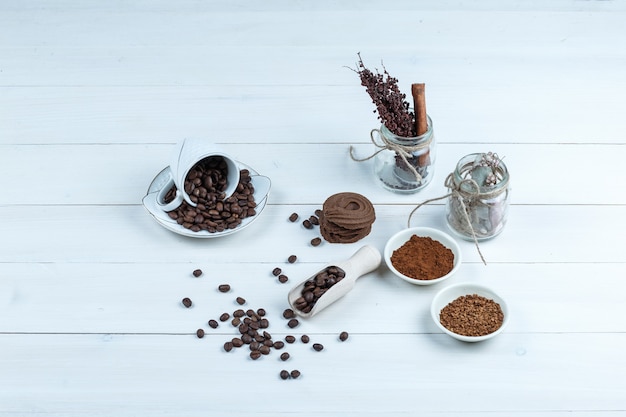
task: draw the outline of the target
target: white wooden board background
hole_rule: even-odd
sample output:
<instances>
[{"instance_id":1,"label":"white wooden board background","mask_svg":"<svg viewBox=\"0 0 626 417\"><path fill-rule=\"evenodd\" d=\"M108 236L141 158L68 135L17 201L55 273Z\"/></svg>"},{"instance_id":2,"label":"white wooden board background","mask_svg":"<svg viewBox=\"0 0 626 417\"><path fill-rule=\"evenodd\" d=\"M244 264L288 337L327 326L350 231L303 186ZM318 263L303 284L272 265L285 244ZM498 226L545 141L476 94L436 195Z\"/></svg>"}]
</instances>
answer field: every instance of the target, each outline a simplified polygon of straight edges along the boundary
<instances>
[{"instance_id":1,"label":"white wooden board background","mask_svg":"<svg viewBox=\"0 0 626 417\"><path fill-rule=\"evenodd\" d=\"M301 1L4 1L0 4L0 416L392 415L607 416L626 415L625 231L626 89L626 1ZM474 345L460 343L439 332L429 316L429 302L440 287L415 287L395 279L384 266L359 281L353 292L323 313L292 331L281 317L290 285L278 284L270 271L281 266L293 283L368 242L382 250L388 237L406 226L408 214L419 201L445 194L443 180L461 156L482 150L500 153L511 172L513 192L510 220L502 235L480 245L489 265L483 266L471 242L461 242L465 262L451 282L471 281L493 286L507 299L513 313L509 327L494 340ZM268 207L254 225L234 236L200 241L175 235L156 224L140 204L151 180L165 165L174 143L186 137L201 137L222 144L230 153L273 180ZM429 113L434 120L438 147L434 183L415 196L389 194L374 184L368 164L349 160L349 145L361 156L373 151L368 132L378 125L372 106L354 71L358 51L371 68L387 68L407 90L412 82L426 82ZM319 354L300 342L288 347L293 360L281 363L276 352L254 363L242 351L223 353L220 346L234 334L228 325L209 331L206 321L234 308L238 294L253 308L266 307L275 338L306 333L327 348ZM357 191L374 202L378 218L370 235L358 244L309 246L314 233L286 220L293 211L308 217L333 192ZM443 201L421 208L411 223L445 229ZM282 368L302 370L301 379L283 382L277 375ZM227 282L234 288L230 294L217 293L216 285ZM352 335L346 343L337 342L337 334L345 329ZM182 296L194 299L192 310L180 306ZM209 334L200 341L194 335L200 326ZM196 267L206 271L202 278L190 277ZM295 265L285 263L291 253L300 257Z\"/></svg>"}]
</instances>

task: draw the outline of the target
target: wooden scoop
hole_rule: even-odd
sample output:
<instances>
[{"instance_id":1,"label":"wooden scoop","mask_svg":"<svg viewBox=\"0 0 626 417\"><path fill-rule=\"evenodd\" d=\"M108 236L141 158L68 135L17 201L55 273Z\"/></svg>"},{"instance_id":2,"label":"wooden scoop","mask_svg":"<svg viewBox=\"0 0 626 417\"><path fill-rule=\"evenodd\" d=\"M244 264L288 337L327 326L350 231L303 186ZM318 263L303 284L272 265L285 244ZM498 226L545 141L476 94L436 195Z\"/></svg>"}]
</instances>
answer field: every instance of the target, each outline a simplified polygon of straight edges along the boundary
<instances>
[{"instance_id":1,"label":"wooden scoop","mask_svg":"<svg viewBox=\"0 0 626 417\"><path fill-rule=\"evenodd\" d=\"M381 254L377 249L369 245L365 245L353 254L349 259L341 261L330 263L320 270L291 289L288 295L288 302L295 313L304 318L310 317L316 314L349 292L355 286L356 279L376 269L381 263ZM295 301L302 296L302 291L305 283L316 276L327 268L333 266L342 269L345 273L345 277L328 289L317 301L311 310L307 313L301 311L295 307Z\"/></svg>"}]
</instances>

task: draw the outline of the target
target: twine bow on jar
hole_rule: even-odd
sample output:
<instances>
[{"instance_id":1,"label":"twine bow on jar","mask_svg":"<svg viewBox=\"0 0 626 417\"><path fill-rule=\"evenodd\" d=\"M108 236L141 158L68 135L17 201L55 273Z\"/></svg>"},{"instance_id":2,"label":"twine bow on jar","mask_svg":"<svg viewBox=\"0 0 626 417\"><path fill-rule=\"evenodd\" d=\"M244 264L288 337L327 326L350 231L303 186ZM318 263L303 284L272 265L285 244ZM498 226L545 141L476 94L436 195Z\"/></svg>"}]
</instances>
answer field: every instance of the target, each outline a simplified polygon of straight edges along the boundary
<instances>
[{"instance_id":1,"label":"twine bow on jar","mask_svg":"<svg viewBox=\"0 0 626 417\"><path fill-rule=\"evenodd\" d=\"M429 199L421 203L412 210L407 221L407 227L410 227L412 215L422 206L431 202L449 198L454 198L458 200L463 212L465 221L464 227L467 234L471 234L472 237L482 262L486 265L486 261L480 249L476 235L469 214L468 206L471 206L476 199L481 198L490 198L494 192L481 192L480 187L476 181L470 178L463 179L457 184L454 180L453 172L447 176L444 184L451 191L447 194L440 197Z\"/></svg>"},{"instance_id":2,"label":"twine bow on jar","mask_svg":"<svg viewBox=\"0 0 626 417\"><path fill-rule=\"evenodd\" d=\"M354 147L350 145L350 155L351 159L357 162L361 162L369 160L375 157L382 152L387 150L394 151L400 157L404 164L410 171L413 175L419 184L422 180L422 176L417 170L413 164L407 159L413 157L413 153L419 151L429 148L432 141L432 135L414 145L407 145L399 143L386 137L380 129L375 128L370 131L370 138L372 142L378 150L368 157L362 158L357 158L354 154ZM374 133L377 133L382 142L383 143L378 143L374 137ZM412 140L415 138L404 138L408 140Z\"/></svg>"}]
</instances>

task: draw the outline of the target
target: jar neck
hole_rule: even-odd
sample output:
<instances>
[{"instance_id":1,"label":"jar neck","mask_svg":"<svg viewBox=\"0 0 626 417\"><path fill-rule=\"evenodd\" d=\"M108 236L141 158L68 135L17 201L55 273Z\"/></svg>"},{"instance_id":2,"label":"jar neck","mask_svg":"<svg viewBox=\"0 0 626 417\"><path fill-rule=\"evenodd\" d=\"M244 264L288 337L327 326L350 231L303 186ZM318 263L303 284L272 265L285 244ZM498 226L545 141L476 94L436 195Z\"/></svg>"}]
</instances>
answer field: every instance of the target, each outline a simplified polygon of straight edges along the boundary
<instances>
[{"instance_id":1,"label":"jar neck","mask_svg":"<svg viewBox=\"0 0 626 417\"><path fill-rule=\"evenodd\" d=\"M427 131L423 134L418 136L412 137L406 137L397 135L392 132L382 123L380 130L382 135L388 140L394 143L404 146L413 146L432 141L433 133L433 126L431 118L427 115Z\"/></svg>"},{"instance_id":2,"label":"jar neck","mask_svg":"<svg viewBox=\"0 0 626 417\"><path fill-rule=\"evenodd\" d=\"M467 180L473 180L478 185L480 194L496 195L506 190L509 182L509 173L505 164L500 159L496 167L480 166L478 171L483 171L475 175L477 163L485 154L483 153L475 153L464 156L458 163L455 170L453 176L456 187L460 187L461 191L468 193L476 193L475 186L469 184ZM494 185L485 184L484 178L486 173L495 175L496 181Z\"/></svg>"}]
</instances>

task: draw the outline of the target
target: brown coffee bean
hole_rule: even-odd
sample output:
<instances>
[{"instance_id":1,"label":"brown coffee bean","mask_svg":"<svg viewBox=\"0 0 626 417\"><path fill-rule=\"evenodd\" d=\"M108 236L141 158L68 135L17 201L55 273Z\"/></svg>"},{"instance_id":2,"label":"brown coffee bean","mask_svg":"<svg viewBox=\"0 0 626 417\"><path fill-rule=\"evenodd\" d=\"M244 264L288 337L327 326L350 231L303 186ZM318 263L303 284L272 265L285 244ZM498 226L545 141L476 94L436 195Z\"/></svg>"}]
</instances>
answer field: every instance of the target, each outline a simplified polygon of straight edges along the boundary
<instances>
[{"instance_id":1,"label":"brown coffee bean","mask_svg":"<svg viewBox=\"0 0 626 417\"><path fill-rule=\"evenodd\" d=\"M316 247L320 245L321 243L321 238L317 237L315 238L313 238L310 243L311 243L312 246Z\"/></svg>"},{"instance_id":2,"label":"brown coffee bean","mask_svg":"<svg viewBox=\"0 0 626 417\"><path fill-rule=\"evenodd\" d=\"M182 299L182 303L186 308L190 308L192 306L192 302L190 298L185 297L185 298Z\"/></svg>"},{"instance_id":3,"label":"brown coffee bean","mask_svg":"<svg viewBox=\"0 0 626 417\"><path fill-rule=\"evenodd\" d=\"M246 315L249 317L254 317L256 316L256 312L254 310L250 309L249 308L246 312Z\"/></svg>"},{"instance_id":4,"label":"brown coffee bean","mask_svg":"<svg viewBox=\"0 0 626 417\"><path fill-rule=\"evenodd\" d=\"M201 269L197 269L193 271L193 276L196 277L200 277L202 274L203 273Z\"/></svg>"},{"instance_id":5,"label":"brown coffee bean","mask_svg":"<svg viewBox=\"0 0 626 417\"><path fill-rule=\"evenodd\" d=\"M244 334L242 334L241 339L245 344L249 344L253 342L253 337L246 333Z\"/></svg>"},{"instance_id":6,"label":"brown coffee bean","mask_svg":"<svg viewBox=\"0 0 626 417\"><path fill-rule=\"evenodd\" d=\"M245 299L241 297L237 297L236 300L236 302L240 305L242 305L246 303L246 300Z\"/></svg>"},{"instance_id":7,"label":"brown coffee bean","mask_svg":"<svg viewBox=\"0 0 626 417\"><path fill-rule=\"evenodd\" d=\"M238 309L234 311L233 314L234 317L242 317L246 314L245 313L242 309Z\"/></svg>"},{"instance_id":8,"label":"brown coffee bean","mask_svg":"<svg viewBox=\"0 0 626 417\"><path fill-rule=\"evenodd\" d=\"M241 338L236 338L236 337L232 339L231 342L234 347L239 347L243 346L244 342Z\"/></svg>"},{"instance_id":9,"label":"brown coffee bean","mask_svg":"<svg viewBox=\"0 0 626 417\"><path fill-rule=\"evenodd\" d=\"M266 318L262 318L259 322L259 326L261 329L268 328L269 326L269 322Z\"/></svg>"},{"instance_id":10,"label":"brown coffee bean","mask_svg":"<svg viewBox=\"0 0 626 417\"><path fill-rule=\"evenodd\" d=\"M212 328L214 329L218 327L219 325L217 321L213 319L212 319L208 321L208 325Z\"/></svg>"},{"instance_id":11,"label":"brown coffee bean","mask_svg":"<svg viewBox=\"0 0 626 417\"><path fill-rule=\"evenodd\" d=\"M339 336L339 340L342 341L346 341L349 337L349 336L348 332L344 331L342 331Z\"/></svg>"},{"instance_id":12,"label":"brown coffee bean","mask_svg":"<svg viewBox=\"0 0 626 417\"><path fill-rule=\"evenodd\" d=\"M273 269L272 274L275 276L279 276L282 272L281 268L276 267L276 268Z\"/></svg>"},{"instance_id":13,"label":"brown coffee bean","mask_svg":"<svg viewBox=\"0 0 626 417\"><path fill-rule=\"evenodd\" d=\"M288 277L286 275L282 274L280 276L279 274L278 280L280 283L284 283L288 282Z\"/></svg>"},{"instance_id":14,"label":"brown coffee bean","mask_svg":"<svg viewBox=\"0 0 626 417\"><path fill-rule=\"evenodd\" d=\"M235 316L231 322L232 326L237 327L241 324L241 322L240 318L236 317Z\"/></svg>"},{"instance_id":15,"label":"brown coffee bean","mask_svg":"<svg viewBox=\"0 0 626 417\"><path fill-rule=\"evenodd\" d=\"M290 255L288 258L288 262L292 264L296 262L297 258L297 256L295 255Z\"/></svg>"},{"instance_id":16,"label":"brown coffee bean","mask_svg":"<svg viewBox=\"0 0 626 417\"><path fill-rule=\"evenodd\" d=\"M285 337L285 341L290 344L295 342L296 338L292 335L288 335L286 336Z\"/></svg>"},{"instance_id":17,"label":"brown coffee bean","mask_svg":"<svg viewBox=\"0 0 626 417\"><path fill-rule=\"evenodd\" d=\"M286 370L281 370L279 375L281 379L285 380L289 379L290 375L290 373Z\"/></svg>"},{"instance_id":18,"label":"brown coffee bean","mask_svg":"<svg viewBox=\"0 0 626 417\"><path fill-rule=\"evenodd\" d=\"M250 358L254 360L255 360L259 359L262 355L260 351L256 350L250 352Z\"/></svg>"},{"instance_id":19,"label":"brown coffee bean","mask_svg":"<svg viewBox=\"0 0 626 417\"><path fill-rule=\"evenodd\" d=\"M285 352L280 355L280 359L283 361L287 361L290 357L289 353Z\"/></svg>"},{"instance_id":20,"label":"brown coffee bean","mask_svg":"<svg viewBox=\"0 0 626 417\"><path fill-rule=\"evenodd\" d=\"M273 347L278 350L282 349L284 346L284 342L280 341L277 341L273 343Z\"/></svg>"},{"instance_id":21,"label":"brown coffee bean","mask_svg":"<svg viewBox=\"0 0 626 417\"><path fill-rule=\"evenodd\" d=\"M290 319L287 324L289 326L287 327L293 328L297 327L299 325L299 321L297 319L293 318L294 319Z\"/></svg>"},{"instance_id":22,"label":"brown coffee bean","mask_svg":"<svg viewBox=\"0 0 626 417\"><path fill-rule=\"evenodd\" d=\"M198 338L203 338L205 334L204 330L202 329L197 329L196 334Z\"/></svg>"},{"instance_id":23,"label":"brown coffee bean","mask_svg":"<svg viewBox=\"0 0 626 417\"><path fill-rule=\"evenodd\" d=\"M287 319L295 317L295 313L292 309L288 308L284 310L283 315L284 318Z\"/></svg>"},{"instance_id":24,"label":"brown coffee bean","mask_svg":"<svg viewBox=\"0 0 626 417\"><path fill-rule=\"evenodd\" d=\"M262 308L257 309L257 312L256 312L258 316L262 317L266 315L266 310Z\"/></svg>"},{"instance_id":25,"label":"brown coffee bean","mask_svg":"<svg viewBox=\"0 0 626 417\"><path fill-rule=\"evenodd\" d=\"M259 342L255 341L254 341L250 343L249 348L252 351L259 350L260 346L261 346Z\"/></svg>"},{"instance_id":26,"label":"brown coffee bean","mask_svg":"<svg viewBox=\"0 0 626 417\"><path fill-rule=\"evenodd\" d=\"M219 320L223 322L227 321L228 319L229 321L230 315L227 313L222 313L224 314L220 315Z\"/></svg>"},{"instance_id":27,"label":"brown coffee bean","mask_svg":"<svg viewBox=\"0 0 626 417\"><path fill-rule=\"evenodd\" d=\"M319 225L319 221L318 217L311 215L309 218L310 223L314 225Z\"/></svg>"},{"instance_id":28,"label":"brown coffee bean","mask_svg":"<svg viewBox=\"0 0 626 417\"><path fill-rule=\"evenodd\" d=\"M291 378L296 379L301 375L300 371L298 370L292 370L290 374Z\"/></svg>"},{"instance_id":29,"label":"brown coffee bean","mask_svg":"<svg viewBox=\"0 0 626 417\"><path fill-rule=\"evenodd\" d=\"M222 284L218 286L218 290L223 293L229 292L231 288L229 284Z\"/></svg>"},{"instance_id":30,"label":"brown coffee bean","mask_svg":"<svg viewBox=\"0 0 626 417\"><path fill-rule=\"evenodd\" d=\"M309 343L310 339L308 335L304 334L301 337L301 342L305 344Z\"/></svg>"},{"instance_id":31,"label":"brown coffee bean","mask_svg":"<svg viewBox=\"0 0 626 417\"><path fill-rule=\"evenodd\" d=\"M232 342L225 342L223 347L226 352L230 352L233 348L233 346Z\"/></svg>"},{"instance_id":32,"label":"brown coffee bean","mask_svg":"<svg viewBox=\"0 0 626 417\"><path fill-rule=\"evenodd\" d=\"M296 212L292 213L289 217L289 221L292 222L292 223L297 221L299 217L299 216Z\"/></svg>"},{"instance_id":33,"label":"brown coffee bean","mask_svg":"<svg viewBox=\"0 0 626 417\"><path fill-rule=\"evenodd\" d=\"M303 221L302 224L306 229L312 229L313 227L313 225L310 220L307 219Z\"/></svg>"},{"instance_id":34,"label":"brown coffee bean","mask_svg":"<svg viewBox=\"0 0 626 417\"><path fill-rule=\"evenodd\" d=\"M314 343L313 345L313 349L318 352L323 350L324 348L324 346L322 344L318 343Z\"/></svg>"},{"instance_id":35,"label":"brown coffee bean","mask_svg":"<svg viewBox=\"0 0 626 417\"><path fill-rule=\"evenodd\" d=\"M259 350L262 355L266 355L270 353L270 347L269 347L265 345L261 345L259 349Z\"/></svg>"}]
</instances>

